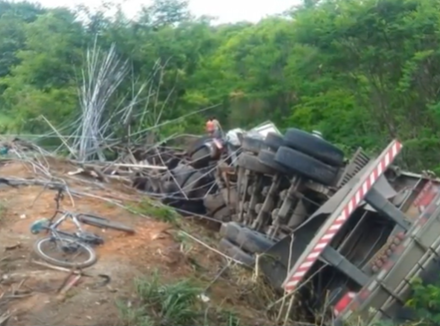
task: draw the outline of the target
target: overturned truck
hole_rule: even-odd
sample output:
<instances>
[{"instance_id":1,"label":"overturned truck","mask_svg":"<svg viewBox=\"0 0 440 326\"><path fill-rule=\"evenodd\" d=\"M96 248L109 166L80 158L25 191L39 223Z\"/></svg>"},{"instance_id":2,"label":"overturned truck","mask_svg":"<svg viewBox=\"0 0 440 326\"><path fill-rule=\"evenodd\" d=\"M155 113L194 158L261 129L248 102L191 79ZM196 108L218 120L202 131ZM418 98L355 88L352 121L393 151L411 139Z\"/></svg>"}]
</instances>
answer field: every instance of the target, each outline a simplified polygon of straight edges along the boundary
<instances>
[{"instance_id":1,"label":"overturned truck","mask_svg":"<svg viewBox=\"0 0 440 326\"><path fill-rule=\"evenodd\" d=\"M248 131L236 130L220 140L204 137L196 141L182 157L167 165L167 172L157 177L157 184L164 202L193 212L199 208L206 214L220 222L222 239L219 244L221 250L250 268L258 266L275 289L294 297L293 312L296 320L307 324L336 325L353 324L361 319L366 326L379 319L403 321L413 319L413 312L404 305L411 293L411 282L417 277L429 283L436 282L439 268L440 236L440 181L428 173L416 174L402 171L392 164L402 149L401 142L393 140L377 158L370 158L360 147L348 161L340 149L323 139L319 132L310 133L291 127L283 136L273 124L268 123Z\"/></svg>"},{"instance_id":2,"label":"overturned truck","mask_svg":"<svg viewBox=\"0 0 440 326\"><path fill-rule=\"evenodd\" d=\"M223 216L223 221L232 219L222 224L220 248L226 253L250 267L254 267L256 262L275 288L294 294L295 319L308 323L349 324L352 318L361 319L367 324L379 319L407 320L412 318L412 312L404 305L411 293L411 281L418 276L426 282L436 281L440 248L440 201L438 197L439 181L432 176L408 173L391 164L402 148L401 142L393 141L377 158L371 159L360 148L349 161L345 161L341 150L324 140L318 133L310 134L298 129L289 129L284 135L269 133L262 137L243 136L241 152L236 162L235 201L226 200L230 214Z\"/></svg>"}]
</instances>

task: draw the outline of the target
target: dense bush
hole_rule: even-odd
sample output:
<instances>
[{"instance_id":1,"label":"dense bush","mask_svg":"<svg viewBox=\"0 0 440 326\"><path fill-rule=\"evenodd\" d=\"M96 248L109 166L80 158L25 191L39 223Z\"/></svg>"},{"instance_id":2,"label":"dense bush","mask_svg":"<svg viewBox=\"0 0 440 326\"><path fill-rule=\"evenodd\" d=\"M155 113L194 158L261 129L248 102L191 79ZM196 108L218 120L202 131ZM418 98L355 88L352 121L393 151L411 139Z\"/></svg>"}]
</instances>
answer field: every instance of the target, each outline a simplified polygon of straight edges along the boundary
<instances>
[{"instance_id":1,"label":"dense bush","mask_svg":"<svg viewBox=\"0 0 440 326\"><path fill-rule=\"evenodd\" d=\"M440 2L433 0L375 0L357 1L343 0L305 1L304 5L276 17L268 17L257 24L241 23L217 25L209 17L192 17L184 0L157 1L143 9L137 20L130 20L115 8L117 14L109 18L106 12L91 13L86 10L45 9L29 3L9 2L2 0L0 4L0 123L2 130L27 133L42 133L51 129L38 116L43 115L65 134L76 128L72 123L79 112L78 92L86 50L96 39L104 50L114 43L121 58L129 60L132 71L108 105L115 107L125 102L146 82L155 87L144 87L134 108L139 114L149 106L148 119L129 119L119 128L135 130L153 125L157 117L164 121L186 116L174 124L166 124L159 132L168 134L185 131L200 132L206 116L215 114L225 127L248 126L270 118L281 127L298 126L307 130L318 129L329 139L339 144L349 153L359 145L371 152L378 152L391 138L398 137L405 142L405 162L414 169L438 169L440 142L439 69ZM192 115L199 109L217 104L214 108Z\"/></svg>"}]
</instances>

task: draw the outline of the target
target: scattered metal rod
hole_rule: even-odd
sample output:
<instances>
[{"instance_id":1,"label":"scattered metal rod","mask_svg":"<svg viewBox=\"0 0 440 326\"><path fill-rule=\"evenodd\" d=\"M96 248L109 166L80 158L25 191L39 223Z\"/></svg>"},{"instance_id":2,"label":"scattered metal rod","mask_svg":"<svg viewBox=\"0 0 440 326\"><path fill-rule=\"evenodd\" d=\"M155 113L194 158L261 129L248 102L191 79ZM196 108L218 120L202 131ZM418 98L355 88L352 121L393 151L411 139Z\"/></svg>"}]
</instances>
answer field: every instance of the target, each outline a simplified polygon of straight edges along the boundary
<instances>
[{"instance_id":1,"label":"scattered metal rod","mask_svg":"<svg viewBox=\"0 0 440 326\"><path fill-rule=\"evenodd\" d=\"M206 286L202 292L203 294L207 294L206 293L211 287L224 273L225 272L230 268L232 264L231 265L232 260L228 260L228 263L224 266L222 268L215 276L213 280Z\"/></svg>"},{"instance_id":2,"label":"scattered metal rod","mask_svg":"<svg viewBox=\"0 0 440 326\"><path fill-rule=\"evenodd\" d=\"M200 244L210 250L229 260L230 260L240 265L241 265L245 266L245 264L236 259L229 256L210 246L201 240L184 231L178 231L182 234L186 236Z\"/></svg>"},{"instance_id":3,"label":"scattered metal rod","mask_svg":"<svg viewBox=\"0 0 440 326\"><path fill-rule=\"evenodd\" d=\"M22 246L20 242L15 243L17 244L7 246L4 248L6 252L7 251L17 249L17 248L21 248L21 246Z\"/></svg>"},{"instance_id":4,"label":"scattered metal rod","mask_svg":"<svg viewBox=\"0 0 440 326\"><path fill-rule=\"evenodd\" d=\"M73 267L65 278L60 286L57 291L57 293L60 293L66 286L70 279L72 275L79 275L81 274L79 270L78 273L75 273L75 271L78 271L74 268Z\"/></svg>"},{"instance_id":5,"label":"scattered metal rod","mask_svg":"<svg viewBox=\"0 0 440 326\"><path fill-rule=\"evenodd\" d=\"M178 183L175 177L172 173L169 173L169 174L173 180L175 184L179 189L180 192L184 195L186 200L188 200L188 198L186 194ZM156 147L156 152L160 159L160 160L163 165L165 164L160 153L157 149Z\"/></svg>"},{"instance_id":6,"label":"scattered metal rod","mask_svg":"<svg viewBox=\"0 0 440 326\"><path fill-rule=\"evenodd\" d=\"M110 283L112 278L108 275L104 274L94 274L78 270L73 270L65 268L52 265L44 262L40 262L35 260L31 260L32 263L40 266L55 270L60 271L67 273L69 273L69 275L80 275L88 277L98 277L103 279L103 281L99 283L99 286L104 286Z\"/></svg>"},{"instance_id":7,"label":"scattered metal rod","mask_svg":"<svg viewBox=\"0 0 440 326\"><path fill-rule=\"evenodd\" d=\"M0 326L6 326L9 320L12 315L12 313L7 312L5 313L4 314L0 316Z\"/></svg>"},{"instance_id":8,"label":"scattered metal rod","mask_svg":"<svg viewBox=\"0 0 440 326\"><path fill-rule=\"evenodd\" d=\"M186 214L189 214L194 217L198 217L207 220L219 223L223 223L217 219L205 215L199 214L182 209L178 208L174 208L175 211Z\"/></svg>"},{"instance_id":9,"label":"scattered metal rod","mask_svg":"<svg viewBox=\"0 0 440 326\"><path fill-rule=\"evenodd\" d=\"M158 166L147 164L131 164L117 163L112 164L115 166L126 167L144 168L159 170L167 170L169 169L165 166Z\"/></svg>"},{"instance_id":10,"label":"scattered metal rod","mask_svg":"<svg viewBox=\"0 0 440 326\"><path fill-rule=\"evenodd\" d=\"M56 297L60 300L63 300L65 297L68 291L80 280L83 275L81 274L77 274L72 278L70 277L74 274L70 274L66 279L65 283L58 292L58 296Z\"/></svg>"}]
</instances>

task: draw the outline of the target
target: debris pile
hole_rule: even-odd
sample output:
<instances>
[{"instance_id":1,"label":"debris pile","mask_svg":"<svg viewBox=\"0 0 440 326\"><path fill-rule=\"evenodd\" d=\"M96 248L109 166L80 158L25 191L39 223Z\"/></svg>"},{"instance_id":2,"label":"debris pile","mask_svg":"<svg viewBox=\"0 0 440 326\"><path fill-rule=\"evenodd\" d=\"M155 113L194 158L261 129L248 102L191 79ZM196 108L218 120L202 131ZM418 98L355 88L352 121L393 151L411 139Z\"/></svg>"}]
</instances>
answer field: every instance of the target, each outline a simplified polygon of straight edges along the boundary
<instances>
[{"instance_id":1,"label":"debris pile","mask_svg":"<svg viewBox=\"0 0 440 326\"><path fill-rule=\"evenodd\" d=\"M397 290L399 301L385 303L373 299L382 294L381 286L371 292L386 265L386 273L403 282L408 275L388 266L425 266L426 263L407 262L409 257L425 257L425 250L411 255L398 246L412 244L411 231L425 233L434 228L420 228L419 223L436 223L426 212L433 214L440 202L436 200L440 181L431 174L416 174L402 171L391 164L402 148L398 141L394 141L374 160L360 148L347 160L342 150L325 140L319 132L310 133L294 128L289 128L283 136L272 123L265 123L248 131L234 129L223 135L197 137L191 140L180 141L184 146L171 146L172 140L151 145L123 146L119 144L107 149L116 154L113 161L99 160L57 159L50 153L35 145L17 139L3 143L2 165L11 160L22 160L39 178L34 179L3 176L0 182L13 186L36 184L65 193L72 202L75 196L99 196L93 193L81 192L66 184L82 183L107 195L99 197L115 205L122 205L127 200L133 201L139 193L172 207L183 215L201 217L211 221L222 237L218 246L223 253L246 267L263 273L274 288L286 294L278 304L289 307L279 318L287 318L294 313L304 315L303 321L325 325L334 320L346 322L353 310L370 320L368 308L393 310L389 317L396 318L409 292L401 290L398 283L388 284L384 288ZM88 246L96 243L100 238L78 229L67 242L75 243L79 240L89 257L84 266L92 265L97 260ZM129 230L98 216L60 212L75 222ZM54 223L39 220L34 229L49 228L55 239L59 234ZM430 239L427 248L439 238L439 234L432 234ZM51 168L62 161L63 168ZM389 301L396 296L383 295ZM59 267L74 266L58 263ZM115 184L120 191L115 193Z\"/></svg>"}]
</instances>

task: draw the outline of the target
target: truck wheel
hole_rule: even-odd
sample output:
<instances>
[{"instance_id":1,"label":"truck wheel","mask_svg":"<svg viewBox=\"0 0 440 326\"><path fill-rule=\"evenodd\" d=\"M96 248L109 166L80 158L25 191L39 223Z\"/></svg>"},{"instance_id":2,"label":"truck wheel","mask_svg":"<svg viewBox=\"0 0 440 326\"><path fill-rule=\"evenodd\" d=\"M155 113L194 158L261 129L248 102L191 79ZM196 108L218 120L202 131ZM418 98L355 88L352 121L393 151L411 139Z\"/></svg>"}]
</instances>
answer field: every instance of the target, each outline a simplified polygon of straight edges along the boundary
<instances>
[{"instance_id":1,"label":"truck wheel","mask_svg":"<svg viewBox=\"0 0 440 326\"><path fill-rule=\"evenodd\" d=\"M174 195L179 193L179 189L176 184L175 181L164 181L163 186L163 188L166 194L170 195Z\"/></svg>"},{"instance_id":2,"label":"truck wheel","mask_svg":"<svg viewBox=\"0 0 440 326\"><path fill-rule=\"evenodd\" d=\"M192 199L199 189L200 191L202 186L204 182L206 182L204 175L198 171L195 171L181 186L181 187L185 194L189 199Z\"/></svg>"},{"instance_id":3,"label":"truck wheel","mask_svg":"<svg viewBox=\"0 0 440 326\"><path fill-rule=\"evenodd\" d=\"M266 150L262 149L258 155L258 158L261 163L271 168L280 173L285 174L291 174L291 172L286 168L278 163L274 160L276 154L268 150Z\"/></svg>"},{"instance_id":4,"label":"truck wheel","mask_svg":"<svg viewBox=\"0 0 440 326\"><path fill-rule=\"evenodd\" d=\"M264 148L264 142L260 139L247 136L243 137L243 138L241 146L244 151L246 151L257 154L261 149L263 146Z\"/></svg>"},{"instance_id":5,"label":"truck wheel","mask_svg":"<svg viewBox=\"0 0 440 326\"><path fill-rule=\"evenodd\" d=\"M247 251L251 253L261 253L265 252L276 243L270 240L260 233L247 228L242 228L239 233L237 239L237 244L242 248Z\"/></svg>"},{"instance_id":6,"label":"truck wheel","mask_svg":"<svg viewBox=\"0 0 440 326\"><path fill-rule=\"evenodd\" d=\"M196 171L193 167L186 165L180 164L182 165L179 165L174 169L171 172L176 180L179 187L182 187L185 183L191 176L192 174L196 172Z\"/></svg>"},{"instance_id":7,"label":"truck wheel","mask_svg":"<svg viewBox=\"0 0 440 326\"><path fill-rule=\"evenodd\" d=\"M292 149L284 146L280 147L275 156L275 161L289 169L310 179L325 185L331 185L335 179L338 172L336 168L332 167L298 151Z\"/></svg>"},{"instance_id":8,"label":"truck wheel","mask_svg":"<svg viewBox=\"0 0 440 326\"><path fill-rule=\"evenodd\" d=\"M220 250L224 253L232 258L233 258L249 267L253 268L255 264L255 259L251 256L226 239L223 238L220 242L219 245Z\"/></svg>"},{"instance_id":9,"label":"truck wheel","mask_svg":"<svg viewBox=\"0 0 440 326\"><path fill-rule=\"evenodd\" d=\"M242 227L241 225L235 222L229 222L227 223L223 223L220 230L220 234L225 238L233 242L237 242L238 235Z\"/></svg>"},{"instance_id":10,"label":"truck wheel","mask_svg":"<svg viewBox=\"0 0 440 326\"><path fill-rule=\"evenodd\" d=\"M211 153L208 147L204 146L203 146L198 149L198 150L191 154L190 158L191 160L191 164L194 168L199 169L203 168L208 166L210 161L211 161Z\"/></svg>"},{"instance_id":11,"label":"truck wheel","mask_svg":"<svg viewBox=\"0 0 440 326\"><path fill-rule=\"evenodd\" d=\"M259 161L258 157L246 153L242 153L239 157L237 164L239 166L257 173L266 174L273 174L277 171L275 171L271 168L263 164Z\"/></svg>"},{"instance_id":12,"label":"truck wheel","mask_svg":"<svg viewBox=\"0 0 440 326\"><path fill-rule=\"evenodd\" d=\"M216 232L220 231L223 224L229 222L231 219L232 215L229 208L225 205L217 207L214 211L208 212L208 216L212 217L212 219L204 219L203 223L204 223L207 228L212 230Z\"/></svg>"},{"instance_id":13,"label":"truck wheel","mask_svg":"<svg viewBox=\"0 0 440 326\"><path fill-rule=\"evenodd\" d=\"M344 159L344 152L332 144L321 138L315 136L307 132L294 128L289 128L285 134L284 139L285 145L292 148L302 152L315 158L325 163L335 166L342 166Z\"/></svg>"},{"instance_id":14,"label":"truck wheel","mask_svg":"<svg viewBox=\"0 0 440 326\"><path fill-rule=\"evenodd\" d=\"M175 157L170 159L166 161L165 160L165 165L169 171L177 167L182 159Z\"/></svg>"},{"instance_id":15,"label":"truck wheel","mask_svg":"<svg viewBox=\"0 0 440 326\"><path fill-rule=\"evenodd\" d=\"M210 136L203 136L193 142L189 147L187 151L187 153L190 157L191 156L200 149L204 147L205 147L205 143L211 139L213 138Z\"/></svg>"},{"instance_id":16,"label":"truck wheel","mask_svg":"<svg viewBox=\"0 0 440 326\"><path fill-rule=\"evenodd\" d=\"M269 133L268 133L264 141L264 144L272 150L275 151L277 151L279 147L284 146L284 141L283 137L275 133L271 132Z\"/></svg>"},{"instance_id":17,"label":"truck wheel","mask_svg":"<svg viewBox=\"0 0 440 326\"><path fill-rule=\"evenodd\" d=\"M229 222L231 219L231 214L230 209L226 206L225 206L215 211L212 217L219 221L224 222Z\"/></svg>"},{"instance_id":18,"label":"truck wheel","mask_svg":"<svg viewBox=\"0 0 440 326\"><path fill-rule=\"evenodd\" d=\"M220 193L216 193L214 194L210 194L205 197L203 201L205 207L208 213L212 214L212 215L219 209L225 206L225 202L223 197Z\"/></svg>"}]
</instances>

